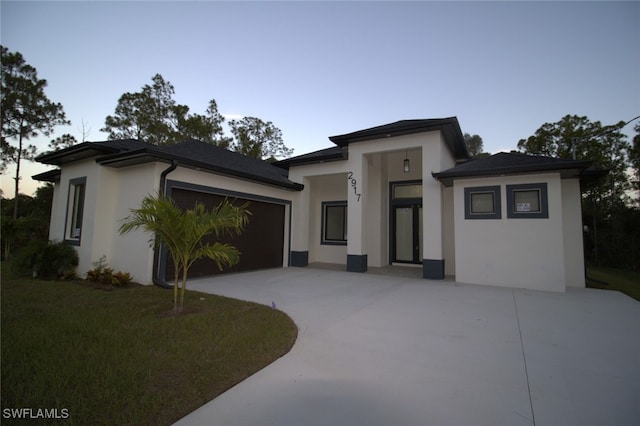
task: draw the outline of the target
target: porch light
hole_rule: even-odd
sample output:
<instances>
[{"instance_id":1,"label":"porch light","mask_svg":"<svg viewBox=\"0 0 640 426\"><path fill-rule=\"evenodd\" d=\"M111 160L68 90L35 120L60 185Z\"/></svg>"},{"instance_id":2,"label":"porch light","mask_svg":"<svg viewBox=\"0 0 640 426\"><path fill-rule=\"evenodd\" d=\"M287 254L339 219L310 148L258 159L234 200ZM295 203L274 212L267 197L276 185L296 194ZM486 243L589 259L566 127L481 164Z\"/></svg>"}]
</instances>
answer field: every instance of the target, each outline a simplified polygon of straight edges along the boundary
<instances>
[{"instance_id":1,"label":"porch light","mask_svg":"<svg viewBox=\"0 0 640 426\"><path fill-rule=\"evenodd\" d=\"M403 162L403 169L404 173L409 173L410 171L410 161L408 158L407 152L405 152L405 158Z\"/></svg>"}]
</instances>

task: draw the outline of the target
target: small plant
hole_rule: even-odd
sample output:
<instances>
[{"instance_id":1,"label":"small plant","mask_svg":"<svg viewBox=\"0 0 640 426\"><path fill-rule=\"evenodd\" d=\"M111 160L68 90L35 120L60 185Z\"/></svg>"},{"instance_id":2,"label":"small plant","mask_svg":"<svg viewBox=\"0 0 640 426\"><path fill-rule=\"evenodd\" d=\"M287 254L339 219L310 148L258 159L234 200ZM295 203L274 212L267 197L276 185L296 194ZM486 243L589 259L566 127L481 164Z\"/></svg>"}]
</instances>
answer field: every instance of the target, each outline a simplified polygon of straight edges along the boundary
<instances>
[{"instance_id":1,"label":"small plant","mask_svg":"<svg viewBox=\"0 0 640 426\"><path fill-rule=\"evenodd\" d=\"M121 272L120 271L113 274L111 280L112 285L118 287L123 287L128 285L132 283L132 278L130 274L129 273Z\"/></svg>"},{"instance_id":2,"label":"small plant","mask_svg":"<svg viewBox=\"0 0 640 426\"><path fill-rule=\"evenodd\" d=\"M87 280L106 285L118 287L122 287L126 286L132 282L131 274L119 271L114 273L113 268L109 267L104 254L99 260L92 263L94 268L88 271L87 272Z\"/></svg>"},{"instance_id":3,"label":"small plant","mask_svg":"<svg viewBox=\"0 0 640 426\"><path fill-rule=\"evenodd\" d=\"M106 255L103 255L99 260L92 262L93 269L87 271L87 279L95 282L99 281L102 275L103 271L107 266Z\"/></svg>"}]
</instances>

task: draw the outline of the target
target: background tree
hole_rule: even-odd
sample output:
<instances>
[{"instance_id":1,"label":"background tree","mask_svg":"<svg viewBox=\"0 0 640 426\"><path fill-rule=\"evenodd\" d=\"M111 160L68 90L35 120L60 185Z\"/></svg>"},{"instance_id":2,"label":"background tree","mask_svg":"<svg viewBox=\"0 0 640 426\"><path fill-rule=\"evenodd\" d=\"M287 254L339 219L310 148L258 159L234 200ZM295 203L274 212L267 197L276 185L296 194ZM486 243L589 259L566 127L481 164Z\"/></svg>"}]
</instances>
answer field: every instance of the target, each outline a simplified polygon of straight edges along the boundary
<instances>
[{"instance_id":1,"label":"background tree","mask_svg":"<svg viewBox=\"0 0 640 426\"><path fill-rule=\"evenodd\" d=\"M144 85L140 92L130 93L124 93L119 99L113 116L107 116L105 120L105 127L100 130L108 133L110 139L125 139L132 138L142 140L157 145L161 145L173 142L172 137L174 132L172 116L176 104L173 99L174 87L158 73L152 79L153 85Z\"/></svg>"},{"instance_id":2,"label":"background tree","mask_svg":"<svg viewBox=\"0 0 640 426\"><path fill-rule=\"evenodd\" d=\"M586 116L567 115L555 123L545 123L531 136L518 142L518 149L525 153L566 159L591 160L596 167L610 171L606 177L586 187L583 196L583 223L588 226L589 232L585 234L585 247L588 260L609 266L636 269L640 263L640 258L638 254L630 256L630 253L640 253L640 235L638 226L631 226L633 214L629 195L630 184L628 171L631 165L629 160L630 146L625 135L620 131L628 122L622 121L613 125L603 125L598 121L592 122Z\"/></svg>"},{"instance_id":3,"label":"background tree","mask_svg":"<svg viewBox=\"0 0 640 426\"><path fill-rule=\"evenodd\" d=\"M1 93L0 118L1 126L0 145L2 151L0 169L4 171L9 163L16 163L14 207L13 218L18 219L20 168L21 160L33 160L37 152L37 147L32 144L25 144L28 140L41 134L49 137L56 125L70 124L66 117L61 104L50 101L44 92L48 82L44 79L38 79L36 68L26 63L20 52L9 52L6 47L0 45L1 55ZM10 144L13 139L15 145Z\"/></svg>"},{"instance_id":4,"label":"background tree","mask_svg":"<svg viewBox=\"0 0 640 426\"><path fill-rule=\"evenodd\" d=\"M483 142L482 138L478 135L471 135L465 132L463 136L468 151L471 157L485 157L491 154L483 152Z\"/></svg>"},{"instance_id":5,"label":"background tree","mask_svg":"<svg viewBox=\"0 0 640 426\"><path fill-rule=\"evenodd\" d=\"M1 246L2 250L2 259L7 259L11 257L15 248L25 248L33 244L39 244L48 242L51 207L53 196L53 185L49 183L45 185L38 187L33 197L23 194L19 194L19 202L23 206L17 218L13 217L15 199L2 199L0 206L1 223L2 231L0 235L2 242Z\"/></svg>"},{"instance_id":6,"label":"background tree","mask_svg":"<svg viewBox=\"0 0 640 426\"><path fill-rule=\"evenodd\" d=\"M179 105L174 108L174 115L176 119L177 137L180 141L191 139L195 139L224 148L229 148L232 139L225 136L222 125L225 120L218 110L216 101L212 99L209 103L208 107L204 115L196 114L188 114L188 106Z\"/></svg>"},{"instance_id":7,"label":"background tree","mask_svg":"<svg viewBox=\"0 0 640 426\"><path fill-rule=\"evenodd\" d=\"M629 152L629 159L632 167L634 171L634 181L632 182L633 186L636 191L640 191L640 124L637 124L634 128L636 134L633 139L632 146ZM636 201L640 204L640 193Z\"/></svg>"},{"instance_id":8,"label":"background tree","mask_svg":"<svg viewBox=\"0 0 640 426\"><path fill-rule=\"evenodd\" d=\"M66 133L59 137L50 141L49 146L50 150L56 150L66 148L78 143L77 139L73 135Z\"/></svg>"},{"instance_id":9,"label":"background tree","mask_svg":"<svg viewBox=\"0 0 640 426\"><path fill-rule=\"evenodd\" d=\"M173 98L175 91L174 86L163 78L159 73L152 78L153 84L144 86L140 92L131 93L127 92L119 98L114 115L107 116L105 120L105 127L100 130L108 133L110 139L137 139L157 145L171 144L181 142L192 138L223 147L229 147L230 139L224 137L222 125L225 118L218 112L216 100L211 100L204 115L189 113L189 106L177 104Z\"/></svg>"},{"instance_id":10,"label":"background tree","mask_svg":"<svg viewBox=\"0 0 640 426\"><path fill-rule=\"evenodd\" d=\"M287 148L283 143L281 130L274 126L272 122L265 122L258 118L254 117L245 117L240 120L233 120L229 123L231 131L234 136L234 142L231 148L235 151L254 158L266 159L273 160L286 157L292 154L293 149Z\"/></svg>"},{"instance_id":11,"label":"background tree","mask_svg":"<svg viewBox=\"0 0 640 426\"><path fill-rule=\"evenodd\" d=\"M174 312L182 312L189 268L197 260L203 257L207 257L213 260L222 271L223 266L230 267L238 262L240 253L232 246L215 242L214 244L204 243L203 239L212 233L219 237L224 234L240 234L244 229L248 221L247 204L237 207L226 200L208 212L202 204L197 203L193 209L182 211L171 198L160 195L154 197L148 196L142 200L140 208L131 210L131 214L122 220L119 232L123 234L139 229L156 236L151 238L156 246L165 245L170 254L176 271L174 281ZM182 284L180 288L180 303L178 306L179 277L182 272Z\"/></svg>"}]
</instances>

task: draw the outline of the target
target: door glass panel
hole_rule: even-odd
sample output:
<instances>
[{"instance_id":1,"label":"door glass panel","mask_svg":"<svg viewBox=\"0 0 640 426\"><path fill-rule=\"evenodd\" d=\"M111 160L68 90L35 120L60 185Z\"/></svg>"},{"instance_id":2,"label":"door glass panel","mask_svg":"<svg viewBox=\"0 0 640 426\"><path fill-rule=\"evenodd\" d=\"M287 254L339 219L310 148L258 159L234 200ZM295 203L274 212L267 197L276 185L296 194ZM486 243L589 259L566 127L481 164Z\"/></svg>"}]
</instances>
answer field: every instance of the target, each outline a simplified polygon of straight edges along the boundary
<instances>
[{"instance_id":1,"label":"door glass panel","mask_svg":"<svg viewBox=\"0 0 640 426\"><path fill-rule=\"evenodd\" d=\"M402 261L413 262L413 208L409 207L395 207L395 235L396 251L395 260Z\"/></svg>"},{"instance_id":2,"label":"door glass panel","mask_svg":"<svg viewBox=\"0 0 640 426\"><path fill-rule=\"evenodd\" d=\"M422 198L422 184L397 184L393 186L393 199L416 198Z\"/></svg>"}]
</instances>

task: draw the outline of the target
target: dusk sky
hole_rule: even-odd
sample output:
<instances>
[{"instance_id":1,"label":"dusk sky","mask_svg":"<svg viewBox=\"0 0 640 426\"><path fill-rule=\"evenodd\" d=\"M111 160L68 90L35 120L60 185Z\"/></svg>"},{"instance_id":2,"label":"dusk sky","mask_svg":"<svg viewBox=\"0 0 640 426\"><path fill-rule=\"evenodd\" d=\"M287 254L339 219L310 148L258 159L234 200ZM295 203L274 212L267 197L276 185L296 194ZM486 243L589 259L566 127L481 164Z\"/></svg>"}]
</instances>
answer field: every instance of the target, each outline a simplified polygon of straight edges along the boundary
<instances>
[{"instance_id":1,"label":"dusk sky","mask_svg":"<svg viewBox=\"0 0 640 426\"><path fill-rule=\"evenodd\" d=\"M297 155L332 146L327 137L405 119L457 117L463 132L482 136L486 152L516 149L517 141L532 135L544 122L556 122L567 114L578 114L607 125L640 116L640 3L636 2L138 2L1 2L0 6L1 44L13 52L19 51L48 83L46 93L52 101L60 102L73 125L57 127L54 137L70 132L80 140L83 121L90 131L88 141L105 141L107 135L99 130L123 93L139 91L157 72L174 85L176 102L190 106L191 112L204 113L209 99L217 100L219 111L227 117L254 116L273 123L283 131L284 142ZM31 163L23 166L21 192L31 194L37 186L29 177L51 167ZM13 166L2 177L3 196L13 198ZM42 153L51 138L37 138L36 143ZM635 122L623 129L631 137Z\"/></svg>"}]
</instances>

